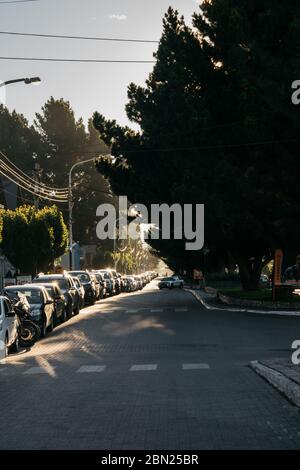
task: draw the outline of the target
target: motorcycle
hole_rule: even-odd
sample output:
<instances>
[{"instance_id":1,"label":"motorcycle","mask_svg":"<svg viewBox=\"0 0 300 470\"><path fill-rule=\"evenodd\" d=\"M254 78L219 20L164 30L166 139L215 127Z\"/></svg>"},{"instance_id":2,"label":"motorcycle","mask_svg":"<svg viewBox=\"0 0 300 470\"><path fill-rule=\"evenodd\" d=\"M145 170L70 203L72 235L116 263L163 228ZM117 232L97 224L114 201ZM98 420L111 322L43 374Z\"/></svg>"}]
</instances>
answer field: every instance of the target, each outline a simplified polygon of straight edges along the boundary
<instances>
[{"instance_id":1,"label":"motorcycle","mask_svg":"<svg viewBox=\"0 0 300 470\"><path fill-rule=\"evenodd\" d=\"M25 347L32 347L40 336L41 332L39 327L32 319L30 312L30 306L25 296L19 296L14 302L14 309L18 319L18 328L19 342L20 346Z\"/></svg>"}]
</instances>

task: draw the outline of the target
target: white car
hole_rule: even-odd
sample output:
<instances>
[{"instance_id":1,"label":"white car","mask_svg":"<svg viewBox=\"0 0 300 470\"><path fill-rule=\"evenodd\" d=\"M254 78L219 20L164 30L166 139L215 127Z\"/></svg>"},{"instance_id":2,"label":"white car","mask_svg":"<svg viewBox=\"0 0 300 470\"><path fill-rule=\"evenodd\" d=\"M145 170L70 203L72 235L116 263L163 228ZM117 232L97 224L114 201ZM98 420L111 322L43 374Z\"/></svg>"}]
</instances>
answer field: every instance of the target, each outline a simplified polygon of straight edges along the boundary
<instances>
[{"instance_id":1,"label":"white car","mask_svg":"<svg viewBox=\"0 0 300 470\"><path fill-rule=\"evenodd\" d=\"M173 288L183 288L184 283L182 279L177 276L171 276L173 277L168 277L164 278L160 281L158 285L159 289L166 288L172 289Z\"/></svg>"},{"instance_id":2,"label":"white car","mask_svg":"<svg viewBox=\"0 0 300 470\"><path fill-rule=\"evenodd\" d=\"M7 297L0 296L0 359L5 358L9 352L18 352L18 320L12 305L10 301Z\"/></svg>"}]
</instances>

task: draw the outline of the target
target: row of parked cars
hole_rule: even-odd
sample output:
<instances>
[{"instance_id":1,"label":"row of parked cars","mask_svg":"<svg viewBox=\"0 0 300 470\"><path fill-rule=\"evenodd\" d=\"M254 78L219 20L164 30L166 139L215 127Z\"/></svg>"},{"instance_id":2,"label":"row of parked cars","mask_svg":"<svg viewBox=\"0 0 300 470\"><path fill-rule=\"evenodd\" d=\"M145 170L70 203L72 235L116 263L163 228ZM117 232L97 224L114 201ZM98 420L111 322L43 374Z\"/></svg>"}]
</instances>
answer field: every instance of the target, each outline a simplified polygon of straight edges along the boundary
<instances>
[{"instance_id":1,"label":"row of parked cars","mask_svg":"<svg viewBox=\"0 0 300 470\"><path fill-rule=\"evenodd\" d=\"M73 316L79 314L80 310L86 306L93 305L96 301L125 292L133 292L141 289L158 275L154 272L149 272L137 275L123 275L112 269L102 269L87 271L71 271L53 274L40 274L34 278L30 284L6 286L3 290L0 299L0 339L5 345L5 355L11 350L15 352L18 348L17 327L14 311L14 302L21 296L26 297L30 307L30 314L32 319L38 326L40 330L40 335L43 339L58 324L63 323Z\"/></svg>"}]
</instances>

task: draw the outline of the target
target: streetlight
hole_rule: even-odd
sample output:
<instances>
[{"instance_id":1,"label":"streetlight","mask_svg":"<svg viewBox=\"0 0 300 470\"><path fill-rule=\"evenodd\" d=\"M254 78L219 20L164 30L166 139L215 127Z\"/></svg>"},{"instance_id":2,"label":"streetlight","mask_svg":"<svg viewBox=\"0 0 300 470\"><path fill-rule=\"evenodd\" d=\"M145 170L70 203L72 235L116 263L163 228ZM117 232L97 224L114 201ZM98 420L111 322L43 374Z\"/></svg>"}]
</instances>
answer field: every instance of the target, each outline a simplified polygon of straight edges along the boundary
<instances>
[{"instance_id":1,"label":"streetlight","mask_svg":"<svg viewBox=\"0 0 300 470\"><path fill-rule=\"evenodd\" d=\"M73 208L72 195L72 173L74 169L78 166L83 165L87 163L94 162L96 158L93 158L86 160L75 163L71 168L69 172L69 192L68 196L69 220L69 269L72 270L73 264L73 220L72 212Z\"/></svg>"},{"instance_id":2,"label":"streetlight","mask_svg":"<svg viewBox=\"0 0 300 470\"><path fill-rule=\"evenodd\" d=\"M22 82L28 85L29 84L38 85L41 83L41 79L38 77L33 77L29 78L25 78L10 80L0 83L0 87L6 86L8 85Z\"/></svg>"},{"instance_id":3,"label":"streetlight","mask_svg":"<svg viewBox=\"0 0 300 470\"><path fill-rule=\"evenodd\" d=\"M117 231L117 224L121 219L123 217L120 217L116 219L114 223L114 250L113 248L114 253L116 253L116 249ZM126 214L127 222L128 223L129 223L133 221L138 217L141 217L141 213L138 211L135 212L137 213L130 215L127 210L127 216ZM116 271L117 264L117 260L115 257L114 262L114 268Z\"/></svg>"}]
</instances>

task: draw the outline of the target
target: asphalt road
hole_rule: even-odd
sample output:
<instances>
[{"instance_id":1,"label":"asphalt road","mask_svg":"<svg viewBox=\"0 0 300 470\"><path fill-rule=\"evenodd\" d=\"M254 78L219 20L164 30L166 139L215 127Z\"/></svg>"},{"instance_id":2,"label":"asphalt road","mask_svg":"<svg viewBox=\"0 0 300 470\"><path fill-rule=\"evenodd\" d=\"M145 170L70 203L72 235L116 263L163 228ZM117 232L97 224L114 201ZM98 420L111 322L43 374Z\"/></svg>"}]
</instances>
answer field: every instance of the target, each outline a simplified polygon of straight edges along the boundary
<instances>
[{"instance_id":1,"label":"asphalt road","mask_svg":"<svg viewBox=\"0 0 300 470\"><path fill-rule=\"evenodd\" d=\"M0 449L86 449L111 450L122 449L166 450L239 449L300 449L300 411L248 367L249 361L275 357L288 357L292 341L300 338L300 320L296 318L269 317L236 312L208 311L201 306L192 295L181 290L159 291L155 280L141 292L123 295L102 301L56 329L46 339L36 344L33 349L10 357L6 364L0 365Z\"/></svg>"}]
</instances>

